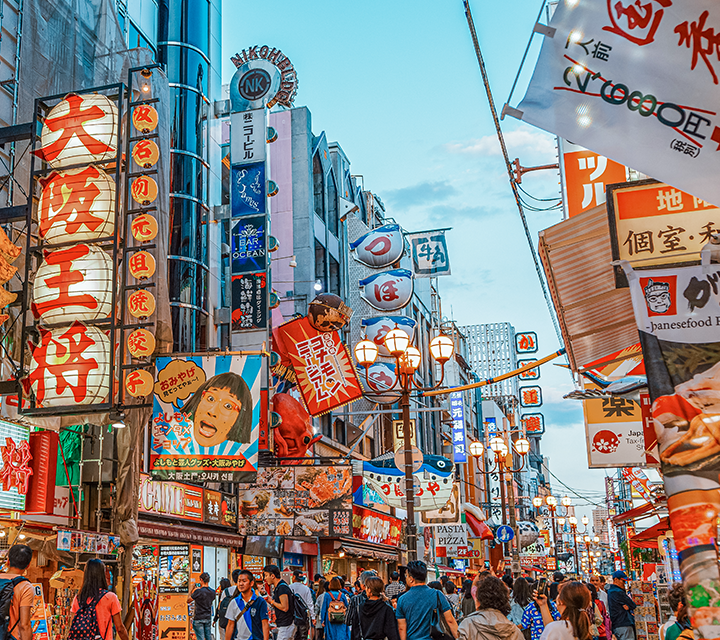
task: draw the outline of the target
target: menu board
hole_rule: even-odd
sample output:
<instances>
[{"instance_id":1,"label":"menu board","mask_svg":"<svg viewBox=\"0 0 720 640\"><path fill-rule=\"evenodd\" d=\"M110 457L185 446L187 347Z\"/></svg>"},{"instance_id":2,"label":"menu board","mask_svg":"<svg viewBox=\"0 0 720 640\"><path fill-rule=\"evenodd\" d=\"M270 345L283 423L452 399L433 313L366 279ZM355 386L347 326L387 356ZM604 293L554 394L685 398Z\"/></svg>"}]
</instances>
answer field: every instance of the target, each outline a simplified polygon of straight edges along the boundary
<instances>
[{"instance_id":1,"label":"menu board","mask_svg":"<svg viewBox=\"0 0 720 640\"><path fill-rule=\"evenodd\" d=\"M190 558L189 547L186 545L163 545L159 547L159 577L158 590L160 594L175 593L182 593L186 594L189 592Z\"/></svg>"},{"instance_id":2,"label":"menu board","mask_svg":"<svg viewBox=\"0 0 720 640\"><path fill-rule=\"evenodd\" d=\"M258 470L257 482L251 485L241 485L241 512L239 520L239 531L241 535L311 536L329 537L352 534L352 466L326 465L322 466L290 466L262 468Z\"/></svg>"},{"instance_id":3,"label":"menu board","mask_svg":"<svg viewBox=\"0 0 720 640\"><path fill-rule=\"evenodd\" d=\"M133 546L132 557L132 583L136 585L143 581L147 581L157 585L159 547L156 545L147 545L137 544Z\"/></svg>"}]
</instances>

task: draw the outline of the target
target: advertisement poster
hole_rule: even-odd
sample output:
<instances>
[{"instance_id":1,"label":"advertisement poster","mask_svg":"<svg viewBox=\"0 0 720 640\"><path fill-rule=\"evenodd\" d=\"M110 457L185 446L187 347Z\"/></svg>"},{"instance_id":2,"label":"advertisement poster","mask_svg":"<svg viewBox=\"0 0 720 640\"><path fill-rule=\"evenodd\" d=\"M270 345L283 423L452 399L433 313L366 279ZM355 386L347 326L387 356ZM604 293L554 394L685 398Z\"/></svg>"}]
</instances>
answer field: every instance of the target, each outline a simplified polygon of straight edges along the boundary
<instances>
[{"instance_id":1,"label":"advertisement poster","mask_svg":"<svg viewBox=\"0 0 720 640\"><path fill-rule=\"evenodd\" d=\"M159 597L158 610L159 608L158 625L158 637L163 640L188 640L188 635L189 619L188 615L187 594L165 594L161 593Z\"/></svg>"},{"instance_id":2,"label":"advertisement poster","mask_svg":"<svg viewBox=\"0 0 720 640\"><path fill-rule=\"evenodd\" d=\"M232 276L232 331L252 329L266 329L268 313L267 308L267 272L259 272Z\"/></svg>"},{"instance_id":3,"label":"advertisement poster","mask_svg":"<svg viewBox=\"0 0 720 640\"><path fill-rule=\"evenodd\" d=\"M231 203L232 217L256 214L264 214L266 206L266 191L265 162L261 162L242 166L234 166L232 170Z\"/></svg>"},{"instance_id":4,"label":"advertisement poster","mask_svg":"<svg viewBox=\"0 0 720 640\"><path fill-rule=\"evenodd\" d=\"M141 580L134 584L134 638L137 640L155 640L158 636L158 594L156 584L154 580Z\"/></svg>"},{"instance_id":5,"label":"advertisement poster","mask_svg":"<svg viewBox=\"0 0 720 640\"><path fill-rule=\"evenodd\" d=\"M31 620L30 618L32 636L32 640L51 640L49 632L43 593L43 589L41 584L33 584L33 601L31 611Z\"/></svg>"},{"instance_id":6,"label":"advertisement poster","mask_svg":"<svg viewBox=\"0 0 720 640\"><path fill-rule=\"evenodd\" d=\"M161 545L159 548L159 576L158 589L160 594L177 593L188 594L190 583L190 553L188 545Z\"/></svg>"},{"instance_id":7,"label":"advertisement poster","mask_svg":"<svg viewBox=\"0 0 720 640\"><path fill-rule=\"evenodd\" d=\"M151 449L151 473L154 478L166 480L185 480L223 482L250 482L254 480L257 468L258 439L260 415L260 392L262 357L254 356L185 356L176 358L162 357L156 359L157 374L155 383Z\"/></svg>"},{"instance_id":8,"label":"advertisement poster","mask_svg":"<svg viewBox=\"0 0 720 640\"><path fill-rule=\"evenodd\" d=\"M434 528L436 557L442 557L453 558L466 557L468 549L467 529L465 523L453 525L442 525Z\"/></svg>"},{"instance_id":9,"label":"advertisement poster","mask_svg":"<svg viewBox=\"0 0 720 640\"><path fill-rule=\"evenodd\" d=\"M720 279L720 265L710 264L710 254L703 249L703 265L696 266L636 271L627 263L623 264L630 287L635 315L640 335L652 404L652 416L659 444L660 456L670 519L693 626L704 637L716 637L720 618L720 578L716 552L717 518L720 513L720 432L717 425L720 421L720 291L717 284Z\"/></svg>"},{"instance_id":10,"label":"advertisement poster","mask_svg":"<svg viewBox=\"0 0 720 640\"><path fill-rule=\"evenodd\" d=\"M400 543L402 531L402 521L387 514L356 506L353 510L353 537L360 540L366 540L375 543L384 544L397 547Z\"/></svg>"},{"instance_id":11,"label":"advertisement poster","mask_svg":"<svg viewBox=\"0 0 720 640\"><path fill-rule=\"evenodd\" d=\"M284 466L263 468L258 471L257 482L252 485L241 485L241 508L239 534L244 535L298 536L322 536L352 535L352 466Z\"/></svg>"},{"instance_id":12,"label":"advertisement poster","mask_svg":"<svg viewBox=\"0 0 720 640\"><path fill-rule=\"evenodd\" d=\"M231 274L236 275L264 271L267 267L266 238L267 219L266 215L261 215L232 220L231 225Z\"/></svg>"},{"instance_id":13,"label":"advertisement poster","mask_svg":"<svg viewBox=\"0 0 720 640\"><path fill-rule=\"evenodd\" d=\"M306 316L282 325L278 328L278 336L282 342L297 378L298 386L310 416L318 416L343 406L361 397L362 391L348 352L346 347L341 341L337 331L321 332L314 328Z\"/></svg>"}]
</instances>

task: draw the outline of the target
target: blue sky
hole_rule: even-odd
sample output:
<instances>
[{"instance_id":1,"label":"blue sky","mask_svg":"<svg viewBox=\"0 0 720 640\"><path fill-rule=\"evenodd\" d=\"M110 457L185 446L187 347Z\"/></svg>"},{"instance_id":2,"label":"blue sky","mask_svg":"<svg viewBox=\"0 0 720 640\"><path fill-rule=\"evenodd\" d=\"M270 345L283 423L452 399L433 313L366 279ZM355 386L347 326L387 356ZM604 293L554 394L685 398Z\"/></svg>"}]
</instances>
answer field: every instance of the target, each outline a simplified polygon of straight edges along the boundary
<instances>
[{"instance_id":1,"label":"blue sky","mask_svg":"<svg viewBox=\"0 0 720 640\"><path fill-rule=\"evenodd\" d=\"M281 49L292 61L298 74L299 88L295 104L309 106L316 135L324 130L329 140L339 142L352 163L353 174L363 174L366 187L384 199L389 214L409 230L451 226L448 238L453 276L440 280L444 314L461 324L511 322L518 331L536 330L542 355L559 348L533 265L497 142L461 0L363 0L352 3L323 0L276 0L251 3L226 0L223 9L223 82L228 82L234 71L230 56L248 46L267 44ZM540 382L543 388L546 431L541 448L551 459L551 470L566 483L581 490L603 491L604 471L588 470L581 403L561 399L573 387L569 374L556 366L544 365ZM540 0L504 2L470 1L498 109L505 103L540 6ZM556 162L555 138L510 118L502 122L511 159L518 157L525 167ZM525 176L521 185L536 198L559 196L558 172L546 171ZM560 212L527 213L535 242L538 231L560 221ZM524 89L522 82L511 103L516 106ZM533 70L532 54L524 76Z\"/></svg>"}]
</instances>

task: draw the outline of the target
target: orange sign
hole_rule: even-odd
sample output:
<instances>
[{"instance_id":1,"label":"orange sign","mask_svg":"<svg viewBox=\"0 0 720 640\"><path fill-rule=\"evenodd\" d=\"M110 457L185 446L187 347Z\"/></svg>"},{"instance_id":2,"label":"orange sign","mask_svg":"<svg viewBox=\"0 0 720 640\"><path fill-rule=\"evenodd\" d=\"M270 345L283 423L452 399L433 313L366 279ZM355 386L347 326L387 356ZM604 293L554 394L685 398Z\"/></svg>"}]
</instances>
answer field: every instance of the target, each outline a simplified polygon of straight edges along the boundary
<instances>
[{"instance_id":1,"label":"orange sign","mask_svg":"<svg viewBox=\"0 0 720 640\"><path fill-rule=\"evenodd\" d=\"M158 186L155 180L149 176L143 175L134 179L131 185L131 193L134 201L142 205L148 205L156 199L158 194Z\"/></svg>"},{"instance_id":2,"label":"orange sign","mask_svg":"<svg viewBox=\"0 0 720 640\"><path fill-rule=\"evenodd\" d=\"M154 257L148 251L139 251L131 255L128 260L130 274L135 278L141 280L149 278L155 273L156 267L156 263Z\"/></svg>"},{"instance_id":3,"label":"orange sign","mask_svg":"<svg viewBox=\"0 0 720 640\"><path fill-rule=\"evenodd\" d=\"M136 164L144 168L150 168L158 162L159 158L159 149L157 145L153 140L148 139L144 139L137 142L133 148L132 153L132 157Z\"/></svg>"},{"instance_id":4,"label":"orange sign","mask_svg":"<svg viewBox=\"0 0 720 640\"><path fill-rule=\"evenodd\" d=\"M144 213L133 218L130 224L132 234L135 239L141 242L148 242L152 240L157 236L158 230L158 224L156 219L150 214Z\"/></svg>"},{"instance_id":5,"label":"orange sign","mask_svg":"<svg viewBox=\"0 0 720 640\"><path fill-rule=\"evenodd\" d=\"M136 318L146 318L150 316L154 313L156 305L155 299L152 293L145 289L141 289L132 293L128 299L128 309L131 315Z\"/></svg>"},{"instance_id":6,"label":"orange sign","mask_svg":"<svg viewBox=\"0 0 720 640\"><path fill-rule=\"evenodd\" d=\"M566 187L568 216L572 217L604 203L606 199L605 189L608 184L626 182L626 170L624 166L596 153L564 141L563 146L563 163Z\"/></svg>"},{"instance_id":7,"label":"orange sign","mask_svg":"<svg viewBox=\"0 0 720 640\"><path fill-rule=\"evenodd\" d=\"M152 374L146 370L142 369L138 369L130 372L126 375L125 382L125 387L129 394L135 397L143 397L147 396L152 392L154 381Z\"/></svg>"},{"instance_id":8,"label":"orange sign","mask_svg":"<svg viewBox=\"0 0 720 640\"><path fill-rule=\"evenodd\" d=\"M151 332L144 328L140 328L133 331L128 337L127 342L128 350L133 357L138 358L149 357L155 352L156 342L154 336Z\"/></svg>"},{"instance_id":9,"label":"orange sign","mask_svg":"<svg viewBox=\"0 0 720 640\"><path fill-rule=\"evenodd\" d=\"M139 105L133 110L132 121L135 128L142 133L148 133L152 131L157 127L159 120L158 114L154 107L147 105Z\"/></svg>"}]
</instances>

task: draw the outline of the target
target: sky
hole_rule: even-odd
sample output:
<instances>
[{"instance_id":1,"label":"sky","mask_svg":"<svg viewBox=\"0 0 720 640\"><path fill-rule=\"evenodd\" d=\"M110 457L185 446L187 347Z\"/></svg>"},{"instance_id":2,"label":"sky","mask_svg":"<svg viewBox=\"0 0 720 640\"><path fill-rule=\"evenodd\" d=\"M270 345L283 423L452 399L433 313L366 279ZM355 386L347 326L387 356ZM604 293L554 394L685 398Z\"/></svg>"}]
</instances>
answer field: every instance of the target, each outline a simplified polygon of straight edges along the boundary
<instances>
[{"instance_id":1,"label":"sky","mask_svg":"<svg viewBox=\"0 0 720 640\"><path fill-rule=\"evenodd\" d=\"M509 321L517 331L537 331L540 358L560 347L544 300L501 155L461 0L360 0L351 3L334 0L267 0L253 3L236 0L225 0L223 8L223 82L228 83L235 69L229 57L247 46L266 44L281 49L293 62L300 83L294 106L308 106L315 135L325 131L329 141L337 141L350 159L352 173L363 175L365 187L381 197L388 213L409 231L452 226L447 236L453 276L439 279L443 315L461 325ZM550 458L551 471L576 491L604 492L604 470L588 470L581 402L562 399L574 387L569 372L549 363L541 371L546 429L541 451ZM471 0L470 4L496 104L500 110L509 95L542 0L487 1ZM508 117L502 124L511 160L518 157L523 167L557 162L555 137ZM556 170L524 175L521 186L535 198L559 198L559 176ZM562 221L561 211L526 213L535 244L540 230ZM538 50L534 45L511 103L515 107L522 96ZM553 492L561 497L566 490L553 479ZM590 506L577 511L590 516Z\"/></svg>"}]
</instances>

